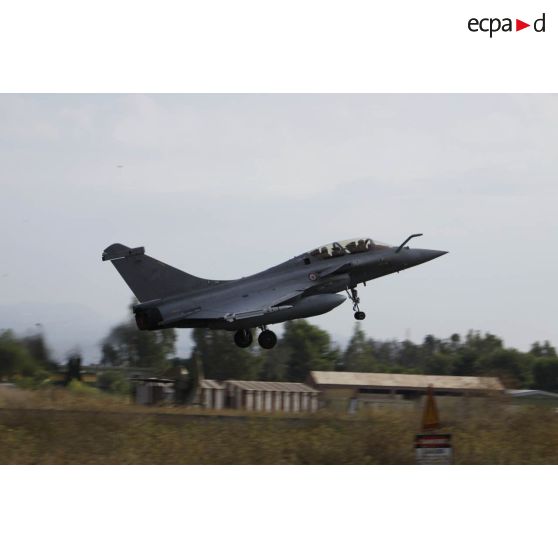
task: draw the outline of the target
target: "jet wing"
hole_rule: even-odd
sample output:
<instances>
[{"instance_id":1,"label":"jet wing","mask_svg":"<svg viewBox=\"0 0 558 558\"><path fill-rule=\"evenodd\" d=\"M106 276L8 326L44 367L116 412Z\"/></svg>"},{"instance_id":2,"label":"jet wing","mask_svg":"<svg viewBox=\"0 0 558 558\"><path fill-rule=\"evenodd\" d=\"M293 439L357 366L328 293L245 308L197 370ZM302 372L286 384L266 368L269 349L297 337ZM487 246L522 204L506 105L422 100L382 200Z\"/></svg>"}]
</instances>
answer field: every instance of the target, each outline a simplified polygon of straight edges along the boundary
<instances>
[{"instance_id":1,"label":"jet wing","mask_svg":"<svg viewBox=\"0 0 558 558\"><path fill-rule=\"evenodd\" d=\"M272 312L289 308L301 295L305 289L297 288L293 285L281 287L269 288L247 293L241 295L237 294L230 296L223 295L193 308L189 309L163 321L160 325L169 325L184 319L215 320L224 319L230 322L240 319L262 316Z\"/></svg>"}]
</instances>

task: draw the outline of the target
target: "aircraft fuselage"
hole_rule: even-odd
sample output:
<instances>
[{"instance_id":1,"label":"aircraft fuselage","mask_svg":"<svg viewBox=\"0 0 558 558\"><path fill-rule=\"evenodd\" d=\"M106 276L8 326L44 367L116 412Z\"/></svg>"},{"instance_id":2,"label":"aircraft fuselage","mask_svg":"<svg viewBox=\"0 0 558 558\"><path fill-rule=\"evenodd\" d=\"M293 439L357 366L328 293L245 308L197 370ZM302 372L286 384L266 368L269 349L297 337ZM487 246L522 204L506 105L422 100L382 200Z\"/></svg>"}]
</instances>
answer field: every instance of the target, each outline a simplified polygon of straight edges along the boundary
<instances>
[{"instance_id":1,"label":"aircraft fuselage","mask_svg":"<svg viewBox=\"0 0 558 558\"><path fill-rule=\"evenodd\" d=\"M442 251L406 248L395 254L395 247L373 253L353 254L344 255L342 262L335 258L324 260L316 260L305 255L301 255L262 272L240 279L213 284L196 292L137 305L133 308L136 314L147 308L156 308L161 312L162 323L159 328L172 327L192 328L199 327L232 330L255 327L323 314L330 311L344 302L347 297L336 294L355 287L359 284L427 262L446 253ZM272 310L261 316L231 316L227 319L196 319L197 309L205 307L217 298L222 298L224 303L232 303L240 298L248 301L263 292L272 294L279 286L283 289L290 284L294 290L301 284L307 287L296 300ZM327 274L328 269L338 264L343 266L340 270ZM172 319L183 312L186 317L178 322ZM169 319L174 321L165 324Z\"/></svg>"}]
</instances>

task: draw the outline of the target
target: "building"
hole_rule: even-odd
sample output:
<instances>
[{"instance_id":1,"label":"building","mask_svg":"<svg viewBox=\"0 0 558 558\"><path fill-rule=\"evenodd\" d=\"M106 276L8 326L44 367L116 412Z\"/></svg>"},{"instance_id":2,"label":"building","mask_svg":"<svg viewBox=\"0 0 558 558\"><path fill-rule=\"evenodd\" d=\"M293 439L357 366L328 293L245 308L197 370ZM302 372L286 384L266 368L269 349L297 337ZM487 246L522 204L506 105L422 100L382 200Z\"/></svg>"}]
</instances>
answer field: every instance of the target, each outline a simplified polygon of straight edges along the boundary
<instances>
[{"instance_id":1,"label":"building","mask_svg":"<svg viewBox=\"0 0 558 558\"><path fill-rule=\"evenodd\" d=\"M553 400L558 399L558 394L556 393L542 390L526 389L511 389L505 391L510 396L514 398L529 399L551 399Z\"/></svg>"},{"instance_id":2,"label":"building","mask_svg":"<svg viewBox=\"0 0 558 558\"><path fill-rule=\"evenodd\" d=\"M534 405L554 408L558 409L558 394L556 393L540 390L523 389L519 390L507 390L506 394L511 398L511 402L515 405Z\"/></svg>"},{"instance_id":3,"label":"building","mask_svg":"<svg viewBox=\"0 0 558 558\"><path fill-rule=\"evenodd\" d=\"M215 380L207 379L202 379L197 386L188 404L208 409L220 410L225 408L240 409L248 411L277 412L315 412L318 408L318 399L319 391L303 383L252 381L230 380L221 383ZM153 378L137 378L132 381L134 386L133 393L133 400L138 404L162 404L175 402L176 380Z\"/></svg>"},{"instance_id":4,"label":"building","mask_svg":"<svg viewBox=\"0 0 558 558\"><path fill-rule=\"evenodd\" d=\"M132 393L133 401L138 404L149 405L159 405L172 404L174 400L174 380L159 378L136 378L132 380Z\"/></svg>"},{"instance_id":5,"label":"building","mask_svg":"<svg viewBox=\"0 0 558 558\"><path fill-rule=\"evenodd\" d=\"M255 381L229 380L224 382L226 393L226 407L251 411L280 412L315 412L318 408L318 400L319 390L302 383Z\"/></svg>"},{"instance_id":6,"label":"building","mask_svg":"<svg viewBox=\"0 0 558 558\"><path fill-rule=\"evenodd\" d=\"M208 379L201 379L199 386L199 396L198 400L200 405L205 408L212 409L223 409L225 404L225 386L214 380Z\"/></svg>"},{"instance_id":7,"label":"building","mask_svg":"<svg viewBox=\"0 0 558 558\"><path fill-rule=\"evenodd\" d=\"M455 376L405 374L318 371L317 371L311 371L307 383L321 393L320 400L322 406L354 409L367 405L407 405L420 400L430 385L436 396L476 396L501 395L505 393L504 387L498 378L492 377Z\"/></svg>"}]
</instances>

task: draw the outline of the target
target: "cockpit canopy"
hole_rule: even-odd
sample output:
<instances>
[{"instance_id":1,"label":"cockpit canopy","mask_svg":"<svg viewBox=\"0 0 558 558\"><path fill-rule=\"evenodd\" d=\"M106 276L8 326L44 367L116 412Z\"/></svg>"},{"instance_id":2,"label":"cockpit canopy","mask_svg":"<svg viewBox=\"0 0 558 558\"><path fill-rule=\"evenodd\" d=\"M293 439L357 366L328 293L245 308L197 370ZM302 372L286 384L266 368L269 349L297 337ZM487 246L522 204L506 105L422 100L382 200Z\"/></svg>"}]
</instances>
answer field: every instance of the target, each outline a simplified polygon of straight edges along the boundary
<instances>
[{"instance_id":1,"label":"cockpit canopy","mask_svg":"<svg viewBox=\"0 0 558 558\"><path fill-rule=\"evenodd\" d=\"M373 251L384 250L391 247L387 244L382 242L375 242L370 238L355 238L342 241L330 243L310 251L308 255L320 259L324 259L343 256L349 254L353 254Z\"/></svg>"}]
</instances>

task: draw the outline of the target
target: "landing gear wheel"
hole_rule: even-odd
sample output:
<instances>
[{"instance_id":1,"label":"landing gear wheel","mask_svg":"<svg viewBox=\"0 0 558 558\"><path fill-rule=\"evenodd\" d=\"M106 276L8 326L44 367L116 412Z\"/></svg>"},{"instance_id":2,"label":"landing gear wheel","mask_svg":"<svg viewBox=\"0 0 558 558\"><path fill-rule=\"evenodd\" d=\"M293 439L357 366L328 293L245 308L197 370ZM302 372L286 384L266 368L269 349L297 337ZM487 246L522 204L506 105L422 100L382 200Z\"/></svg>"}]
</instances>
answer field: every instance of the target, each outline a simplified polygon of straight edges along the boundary
<instances>
[{"instance_id":1,"label":"landing gear wheel","mask_svg":"<svg viewBox=\"0 0 558 558\"><path fill-rule=\"evenodd\" d=\"M352 287L347 293L349 299L353 302L353 306L354 316L356 320L364 320L366 316L365 312L360 311L359 305L360 299L356 288Z\"/></svg>"},{"instance_id":2,"label":"landing gear wheel","mask_svg":"<svg viewBox=\"0 0 558 558\"><path fill-rule=\"evenodd\" d=\"M272 331L268 330L263 330L260 334L258 338L258 342L261 347L265 349L270 349L275 346L277 342L277 338L276 334Z\"/></svg>"},{"instance_id":3,"label":"landing gear wheel","mask_svg":"<svg viewBox=\"0 0 558 558\"><path fill-rule=\"evenodd\" d=\"M236 345L241 348L246 348L250 346L253 340L252 334L250 330L242 329L236 332L234 336L234 340Z\"/></svg>"}]
</instances>

